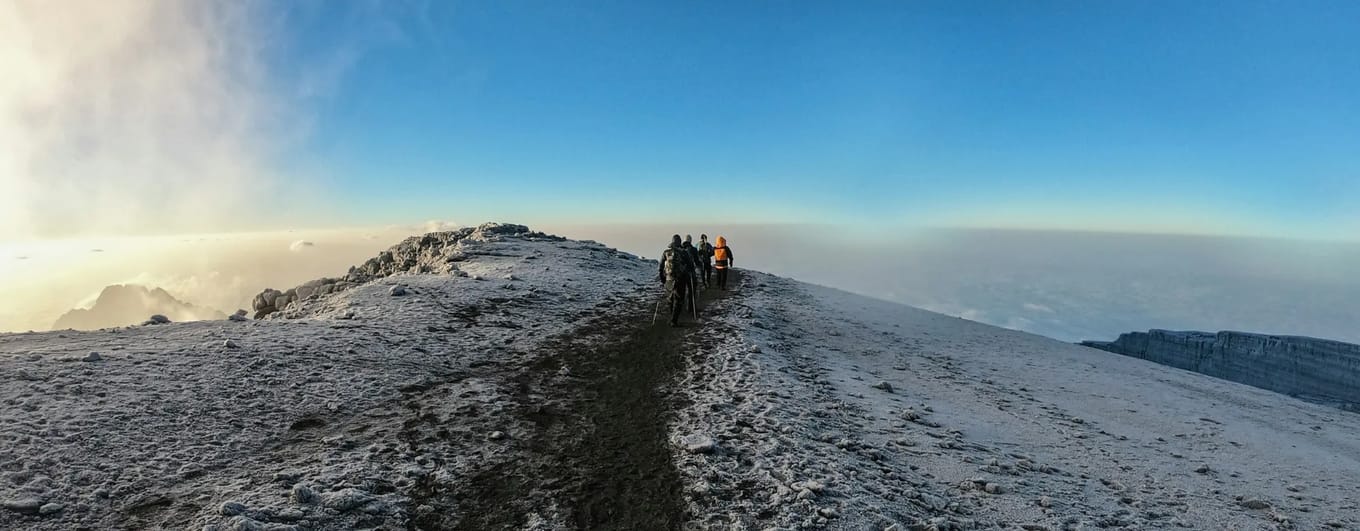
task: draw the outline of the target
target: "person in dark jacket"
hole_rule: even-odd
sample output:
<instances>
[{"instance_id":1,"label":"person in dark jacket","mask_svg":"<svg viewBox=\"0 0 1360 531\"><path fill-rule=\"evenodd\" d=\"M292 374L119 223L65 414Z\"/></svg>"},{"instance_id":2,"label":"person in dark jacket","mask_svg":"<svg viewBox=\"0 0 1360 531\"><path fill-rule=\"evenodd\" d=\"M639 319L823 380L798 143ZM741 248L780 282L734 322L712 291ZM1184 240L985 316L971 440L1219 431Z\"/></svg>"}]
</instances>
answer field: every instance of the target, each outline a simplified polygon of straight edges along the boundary
<instances>
[{"instance_id":1,"label":"person in dark jacket","mask_svg":"<svg viewBox=\"0 0 1360 531\"><path fill-rule=\"evenodd\" d=\"M661 256L658 278L667 288L671 313L670 326L679 326L678 319L685 308L691 294L690 289L695 266L692 261L689 253L684 249L680 236L677 234L672 237L671 243Z\"/></svg>"},{"instance_id":2,"label":"person in dark jacket","mask_svg":"<svg viewBox=\"0 0 1360 531\"><path fill-rule=\"evenodd\" d=\"M701 251L692 244L692 235L686 235L683 243L683 247L689 255L694 266L693 275L694 282L691 286L692 289L697 289L700 283L704 281L702 275L702 266L703 260Z\"/></svg>"},{"instance_id":3,"label":"person in dark jacket","mask_svg":"<svg viewBox=\"0 0 1360 531\"><path fill-rule=\"evenodd\" d=\"M706 234L701 234L700 243L698 247L700 254L700 265L703 271L704 283L706 287L710 285L712 276L713 266L712 260L714 253L714 246L709 242Z\"/></svg>"}]
</instances>

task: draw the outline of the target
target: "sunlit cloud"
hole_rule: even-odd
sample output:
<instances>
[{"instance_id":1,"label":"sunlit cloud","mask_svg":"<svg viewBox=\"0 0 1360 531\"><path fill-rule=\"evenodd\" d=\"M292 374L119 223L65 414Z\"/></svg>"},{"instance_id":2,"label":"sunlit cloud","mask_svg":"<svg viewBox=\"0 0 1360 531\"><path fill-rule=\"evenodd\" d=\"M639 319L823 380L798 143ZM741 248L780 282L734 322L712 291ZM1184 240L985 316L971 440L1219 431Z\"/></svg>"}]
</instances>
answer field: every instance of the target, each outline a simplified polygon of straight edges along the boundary
<instances>
[{"instance_id":1,"label":"sunlit cloud","mask_svg":"<svg viewBox=\"0 0 1360 531\"><path fill-rule=\"evenodd\" d=\"M224 227L277 210L273 197L280 181L269 160L287 140L294 113L271 84L265 59L268 40L251 3L144 1L79 2L18 0L0 3L0 68L6 80L0 84L0 203L0 239L100 234L161 233Z\"/></svg>"}]
</instances>

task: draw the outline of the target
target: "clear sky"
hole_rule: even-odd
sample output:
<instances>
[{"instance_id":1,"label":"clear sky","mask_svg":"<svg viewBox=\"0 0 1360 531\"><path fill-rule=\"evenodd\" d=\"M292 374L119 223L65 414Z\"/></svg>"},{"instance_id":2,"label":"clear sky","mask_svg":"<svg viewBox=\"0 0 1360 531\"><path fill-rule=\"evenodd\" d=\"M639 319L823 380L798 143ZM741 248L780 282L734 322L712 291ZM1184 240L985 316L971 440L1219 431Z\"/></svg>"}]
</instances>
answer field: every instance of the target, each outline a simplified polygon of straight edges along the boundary
<instances>
[{"instance_id":1,"label":"clear sky","mask_svg":"<svg viewBox=\"0 0 1360 531\"><path fill-rule=\"evenodd\" d=\"M249 54L262 65L249 87L250 112L294 124L262 126L273 145L258 165L285 182L305 180L324 192L289 191L323 198L317 219L329 223L393 223L424 219L601 222L647 222L720 218L728 221L1051 228L1243 234L1357 240L1360 218L1360 1L909 2L292 2L259 4L239 16L247 21L218 32L226 39L249 37ZM185 17L187 21L215 26L224 9ZM166 18L150 17L153 34Z\"/></svg>"}]
</instances>

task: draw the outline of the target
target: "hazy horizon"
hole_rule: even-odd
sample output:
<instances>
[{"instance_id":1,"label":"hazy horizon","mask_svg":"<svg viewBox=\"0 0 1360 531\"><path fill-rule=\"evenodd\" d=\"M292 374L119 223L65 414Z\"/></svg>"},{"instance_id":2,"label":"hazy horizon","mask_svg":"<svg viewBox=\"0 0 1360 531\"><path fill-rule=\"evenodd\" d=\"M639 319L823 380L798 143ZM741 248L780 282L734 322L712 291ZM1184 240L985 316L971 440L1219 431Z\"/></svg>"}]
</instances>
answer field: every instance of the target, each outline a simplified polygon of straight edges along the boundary
<instances>
[{"instance_id":1,"label":"hazy horizon","mask_svg":"<svg viewBox=\"0 0 1360 531\"><path fill-rule=\"evenodd\" d=\"M814 225L732 225L715 227L709 238L722 234L731 241L738 265L951 315L1064 340L1111 339L1120 333L1153 328L1244 331L1360 342L1352 324L1360 320L1360 280L1349 273L1360 266L1360 244L1244 238L1080 232L965 229L919 229L908 231L858 231ZM267 287L286 289L317 277L338 276L408 236L454 226L441 222L394 227L92 240L68 246L30 247L21 261L15 245L6 246L0 291L17 295L0 302L0 331L46 330L63 311L87 306L104 286L129 283L165 289L183 301L228 313L248 306L252 296ZM675 230L699 238L701 224L615 226L547 224L531 228L578 239L591 239L642 256L655 258Z\"/></svg>"}]
</instances>

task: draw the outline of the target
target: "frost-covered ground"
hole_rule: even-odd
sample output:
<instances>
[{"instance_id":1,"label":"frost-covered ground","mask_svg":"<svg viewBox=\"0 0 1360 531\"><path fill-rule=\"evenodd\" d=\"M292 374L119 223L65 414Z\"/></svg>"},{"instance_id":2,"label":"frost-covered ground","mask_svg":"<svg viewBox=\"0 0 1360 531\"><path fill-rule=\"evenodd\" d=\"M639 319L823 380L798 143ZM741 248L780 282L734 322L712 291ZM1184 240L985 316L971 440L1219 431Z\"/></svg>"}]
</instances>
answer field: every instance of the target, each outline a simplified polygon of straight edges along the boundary
<instances>
[{"instance_id":1,"label":"frost-covered ground","mask_svg":"<svg viewBox=\"0 0 1360 531\"><path fill-rule=\"evenodd\" d=\"M431 476L460 477L505 457L508 442L522 426L512 416L499 414L507 389L492 377L502 365L536 355L542 342L640 289L638 281L655 275L655 264L591 243L492 236L486 242L467 241L468 260L457 263L459 275L405 275L389 277L342 293L309 301L279 317L254 322L213 321L80 332L0 335L0 529L291 528L404 528L424 510L413 500ZM426 442L412 436L425 419L442 423L441 437L459 453L438 455L422 450ZM390 289L405 284L408 294L392 297Z\"/></svg>"},{"instance_id":2,"label":"frost-covered ground","mask_svg":"<svg viewBox=\"0 0 1360 531\"><path fill-rule=\"evenodd\" d=\"M1083 347L770 276L752 274L723 318L722 338L691 371L685 387L696 404L682 412L676 433L701 433L716 440L716 451L680 457L687 497L706 525L748 528L825 526L848 529L920 528L1085 529L1101 528L1288 529L1360 529L1360 416L1262 390Z\"/></svg>"},{"instance_id":3,"label":"frost-covered ground","mask_svg":"<svg viewBox=\"0 0 1360 531\"><path fill-rule=\"evenodd\" d=\"M457 244L448 274L399 274L305 301L257 322L214 321L79 332L0 335L0 529L573 529L770 529L1048 529L1185 527L1199 529L1360 529L1360 417L1253 388L1103 352L743 270L732 293L706 292L702 325L676 329L648 324L657 292L654 263L597 244L492 230L475 232Z\"/></svg>"}]
</instances>

